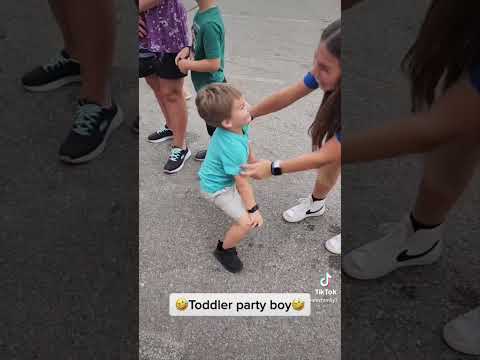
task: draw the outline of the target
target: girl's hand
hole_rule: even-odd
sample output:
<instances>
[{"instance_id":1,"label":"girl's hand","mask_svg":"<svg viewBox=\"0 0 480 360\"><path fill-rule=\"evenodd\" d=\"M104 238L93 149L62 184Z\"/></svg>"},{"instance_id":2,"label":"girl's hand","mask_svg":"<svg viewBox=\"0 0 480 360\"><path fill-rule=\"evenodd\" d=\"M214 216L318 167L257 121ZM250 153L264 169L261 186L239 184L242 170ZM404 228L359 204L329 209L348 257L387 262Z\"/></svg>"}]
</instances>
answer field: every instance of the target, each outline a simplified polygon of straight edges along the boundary
<instances>
[{"instance_id":1,"label":"girl's hand","mask_svg":"<svg viewBox=\"0 0 480 360\"><path fill-rule=\"evenodd\" d=\"M138 21L138 34L139 38L143 38L147 36L146 24L145 23L141 16L139 16Z\"/></svg>"},{"instance_id":2,"label":"girl's hand","mask_svg":"<svg viewBox=\"0 0 480 360\"><path fill-rule=\"evenodd\" d=\"M254 163L248 164L243 164L242 167L244 169L241 173L241 175L251 177L257 180L260 180L269 178L272 176L271 171L271 161L267 160L261 160Z\"/></svg>"},{"instance_id":3,"label":"girl's hand","mask_svg":"<svg viewBox=\"0 0 480 360\"><path fill-rule=\"evenodd\" d=\"M190 57L190 48L188 47L186 47L181 50L180 51L177 55L175 59L175 63L178 67L178 62L183 59L189 59Z\"/></svg>"}]
</instances>

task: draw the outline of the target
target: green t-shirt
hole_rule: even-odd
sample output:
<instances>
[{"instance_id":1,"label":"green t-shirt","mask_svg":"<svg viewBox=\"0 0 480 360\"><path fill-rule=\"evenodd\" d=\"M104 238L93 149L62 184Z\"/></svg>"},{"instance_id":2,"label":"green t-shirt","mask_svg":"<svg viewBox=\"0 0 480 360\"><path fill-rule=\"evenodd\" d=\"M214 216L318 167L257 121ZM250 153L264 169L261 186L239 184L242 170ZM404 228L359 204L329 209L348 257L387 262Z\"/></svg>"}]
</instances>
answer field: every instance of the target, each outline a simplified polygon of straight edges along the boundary
<instances>
[{"instance_id":1,"label":"green t-shirt","mask_svg":"<svg viewBox=\"0 0 480 360\"><path fill-rule=\"evenodd\" d=\"M248 161L249 151L249 134L250 126L248 125L243 128L243 135L238 134L221 128L217 128L212 137L208 148L207 155L199 171L200 183L201 191L209 193L214 193L228 187L233 186L235 181L234 177L241 174L241 165Z\"/></svg>"},{"instance_id":2,"label":"green t-shirt","mask_svg":"<svg viewBox=\"0 0 480 360\"><path fill-rule=\"evenodd\" d=\"M191 72L192 81L197 92L205 86L211 83L223 82L225 78L224 75L224 56L225 32L223 20L219 8L216 6L203 12L197 12L193 20L192 33L192 45L195 55L194 59L199 60L220 58L221 64L220 69L213 73Z\"/></svg>"}]
</instances>

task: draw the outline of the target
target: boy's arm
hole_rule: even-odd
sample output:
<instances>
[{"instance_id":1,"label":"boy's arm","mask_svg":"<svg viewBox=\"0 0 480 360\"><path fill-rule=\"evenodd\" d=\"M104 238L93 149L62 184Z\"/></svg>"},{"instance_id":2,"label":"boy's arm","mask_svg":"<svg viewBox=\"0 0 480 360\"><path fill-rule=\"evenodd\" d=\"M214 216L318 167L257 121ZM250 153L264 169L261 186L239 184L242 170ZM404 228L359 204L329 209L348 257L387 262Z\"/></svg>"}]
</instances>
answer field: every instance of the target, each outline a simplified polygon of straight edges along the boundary
<instances>
[{"instance_id":1,"label":"boy's arm","mask_svg":"<svg viewBox=\"0 0 480 360\"><path fill-rule=\"evenodd\" d=\"M252 163L256 162L256 158L253 150L253 147L251 142L249 142L249 150L248 163Z\"/></svg>"},{"instance_id":2,"label":"boy's arm","mask_svg":"<svg viewBox=\"0 0 480 360\"><path fill-rule=\"evenodd\" d=\"M467 81L460 81L447 91L443 96L439 98L429 111L416 114L405 120L399 121L380 128L367 131L362 134L347 136L343 142L343 163L350 163L383 159L402 155L428 152L441 145L462 137L471 138L476 136L480 142L480 94Z\"/></svg>"},{"instance_id":3,"label":"boy's arm","mask_svg":"<svg viewBox=\"0 0 480 360\"><path fill-rule=\"evenodd\" d=\"M178 67L183 73L187 73L189 71L200 72L213 73L219 70L221 65L220 57L215 59L208 59L198 60L182 59L178 60Z\"/></svg>"},{"instance_id":4,"label":"boy's arm","mask_svg":"<svg viewBox=\"0 0 480 360\"><path fill-rule=\"evenodd\" d=\"M181 71L185 73L189 71L213 73L219 70L221 66L221 48L222 30L218 25L212 22L213 23L207 23L203 25L201 31L203 35L201 36L202 46L205 53L205 59L195 60L186 59L178 61L178 66Z\"/></svg>"},{"instance_id":5,"label":"boy's arm","mask_svg":"<svg viewBox=\"0 0 480 360\"><path fill-rule=\"evenodd\" d=\"M256 204L253 189L247 178L240 175L236 176L235 177L235 181L237 189L247 210L253 208Z\"/></svg>"},{"instance_id":6,"label":"boy's arm","mask_svg":"<svg viewBox=\"0 0 480 360\"><path fill-rule=\"evenodd\" d=\"M251 114L254 118L266 115L280 110L290 105L296 101L312 92L313 90L305 85L303 81L299 81L299 82L279 91L276 93L268 97L258 104L252 107L250 111Z\"/></svg>"}]
</instances>

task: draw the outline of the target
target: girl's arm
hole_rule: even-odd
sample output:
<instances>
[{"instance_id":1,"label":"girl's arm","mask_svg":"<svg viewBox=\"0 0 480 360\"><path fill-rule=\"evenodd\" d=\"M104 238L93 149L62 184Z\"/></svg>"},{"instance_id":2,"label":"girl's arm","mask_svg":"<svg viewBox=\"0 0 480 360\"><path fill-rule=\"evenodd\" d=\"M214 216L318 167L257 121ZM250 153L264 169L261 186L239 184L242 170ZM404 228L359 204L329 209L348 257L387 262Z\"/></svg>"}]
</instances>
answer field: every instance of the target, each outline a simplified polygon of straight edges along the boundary
<instances>
[{"instance_id":1,"label":"girl's arm","mask_svg":"<svg viewBox=\"0 0 480 360\"><path fill-rule=\"evenodd\" d=\"M252 107L250 111L251 114L254 118L272 113L280 110L290 105L296 101L312 92L314 90L309 88L305 85L303 81L298 82L268 97L258 104Z\"/></svg>"},{"instance_id":2,"label":"girl's arm","mask_svg":"<svg viewBox=\"0 0 480 360\"><path fill-rule=\"evenodd\" d=\"M318 150L314 152L302 155L292 159L280 161L280 166L283 174L321 168L323 166L338 162L339 164L341 161L341 145L335 136L328 141ZM268 160L264 160L251 164L246 164L242 165L243 170L242 175L251 177L258 180L268 178L272 176L271 169L272 162Z\"/></svg>"},{"instance_id":3,"label":"girl's arm","mask_svg":"<svg viewBox=\"0 0 480 360\"><path fill-rule=\"evenodd\" d=\"M314 169L318 169L326 165L341 161L341 143L334 137L328 141L318 150L314 152L302 155L292 159L280 161L280 165L283 174L288 173L304 171Z\"/></svg>"},{"instance_id":4,"label":"girl's arm","mask_svg":"<svg viewBox=\"0 0 480 360\"><path fill-rule=\"evenodd\" d=\"M462 80L450 88L445 94L438 99L429 111L418 113L408 118L380 128L367 131L362 134L347 136L343 142L343 163L350 163L383 159L409 154L428 152L439 146L450 142L461 137L476 137L480 140L480 95L468 81Z\"/></svg>"},{"instance_id":5,"label":"girl's arm","mask_svg":"<svg viewBox=\"0 0 480 360\"><path fill-rule=\"evenodd\" d=\"M142 12L143 12L151 8L158 6L163 0L139 0L139 11Z\"/></svg>"}]
</instances>

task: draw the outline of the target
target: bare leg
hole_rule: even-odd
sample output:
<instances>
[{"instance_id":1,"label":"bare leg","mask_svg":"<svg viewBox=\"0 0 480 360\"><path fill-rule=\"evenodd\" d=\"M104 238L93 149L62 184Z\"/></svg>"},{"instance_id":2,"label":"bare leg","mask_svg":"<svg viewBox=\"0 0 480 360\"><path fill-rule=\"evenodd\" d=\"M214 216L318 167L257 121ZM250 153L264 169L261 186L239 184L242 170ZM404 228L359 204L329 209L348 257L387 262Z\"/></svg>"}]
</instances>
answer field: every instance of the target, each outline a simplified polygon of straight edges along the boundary
<instances>
[{"instance_id":1,"label":"bare leg","mask_svg":"<svg viewBox=\"0 0 480 360\"><path fill-rule=\"evenodd\" d=\"M80 1L69 1L64 10L66 13L65 21L71 32L72 37L71 41L76 46L76 57L82 65L82 82L81 97L82 97L108 107L111 103L110 92L110 81L114 47L115 36L114 19L114 5L113 0L105 0L101 1L91 0L86 0Z\"/></svg>"},{"instance_id":2,"label":"bare leg","mask_svg":"<svg viewBox=\"0 0 480 360\"><path fill-rule=\"evenodd\" d=\"M242 239L246 237L251 229L250 225L247 225L248 221L248 214L245 214L239 222L232 225L225 235L223 243L223 247L225 250L236 246Z\"/></svg>"},{"instance_id":3,"label":"bare leg","mask_svg":"<svg viewBox=\"0 0 480 360\"><path fill-rule=\"evenodd\" d=\"M180 148L185 149L186 147L186 131L188 116L185 98L183 95L183 79L174 80L166 79L159 79L159 95L161 98L168 117L168 125L174 135L174 140L173 145Z\"/></svg>"},{"instance_id":4,"label":"bare leg","mask_svg":"<svg viewBox=\"0 0 480 360\"><path fill-rule=\"evenodd\" d=\"M165 120L167 127L171 129L170 126L169 118L166 107L165 108L164 102L161 96L160 95L160 85L158 76L154 75L152 75L145 78L146 81L154 93L161 110L165 118Z\"/></svg>"},{"instance_id":5,"label":"bare leg","mask_svg":"<svg viewBox=\"0 0 480 360\"><path fill-rule=\"evenodd\" d=\"M76 44L74 42L74 38L72 32L72 30L67 21L67 14L68 10L69 2L60 0L49 0L49 4L52 12L62 33L63 38L64 42L64 48L72 58L77 58Z\"/></svg>"},{"instance_id":6,"label":"bare leg","mask_svg":"<svg viewBox=\"0 0 480 360\"><path fill-rule=\"evenodd\" d=\"M335 185L337 181L341 171L341 164L331 164L333 165L328 165L319 170L318 173L314 188L313 195L316 198L322 199L326 197L331 190Z\"/></svg>"},{"instance_id":7,"label":"bare leg","mask_svg":"<svg viewBox=\"0 0 480 360\"><path fill-rule=\"evenodd\" d=\"M414 210L414 217L423 224L430 225L435 225L444 222L448 213L455 204L467 186L474 173L480 154L480 144L473 139L462 139L461 141L443 146L443 147L427 155L425 159L425 166L422 180L420 184Z\"/></svg>"}]
</instances>

